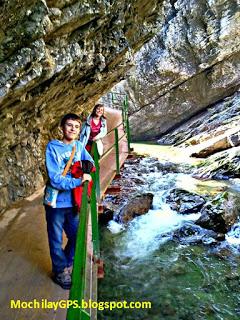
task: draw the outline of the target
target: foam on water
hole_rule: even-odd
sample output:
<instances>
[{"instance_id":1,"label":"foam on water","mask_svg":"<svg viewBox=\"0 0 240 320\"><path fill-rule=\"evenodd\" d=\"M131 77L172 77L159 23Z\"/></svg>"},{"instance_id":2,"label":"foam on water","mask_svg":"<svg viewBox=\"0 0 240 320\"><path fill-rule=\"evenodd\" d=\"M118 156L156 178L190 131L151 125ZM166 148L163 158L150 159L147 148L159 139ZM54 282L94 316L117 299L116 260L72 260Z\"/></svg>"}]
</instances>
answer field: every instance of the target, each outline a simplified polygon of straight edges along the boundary
<instances>
[{"instance_id":1,"label":"foam on water","mask_svg":"<svg viewBox=\"0 0 240 320\"><path fill-rule=\"evenodd\" d=\"M199 218L200 214L180 215L170 209L168 205L163 204L161 209L155 210L151 210L146 214L135 219L129 224L129 228L126 232L116 253L118 256L125 257L130 257L134 259L141 258L158 249L161 244L162 244L171 238L171 233L183 225L185 221L193 221Z\"/></svg>"},{"instance_id":2,"label":"foam on water","mask_svg":"<svg viewBox=\"0 0 240 320\"><path fill-rule=\"evenodd\" d=\"M240 244L240 221L238 222L232 226L231 230L227 233L226 237L226 241L230 244L235 246L235 245L239 246Z\"/></svg>"},{"instance_id":3,"label":"foam on water","mask_svg":"<svg viewBox=\"0 0 240 320\"><path fill-rule=\"evenodd\" d=\"M109 221L107 228L109 229L111 233L116 234L122 231L123 229L124 231L124 229L123 225L122 225L118 223L113 220Z\"/></svg>"},{"instance_id":4,"label":"foam on water","mask_svg":"<svg viewBox=\"0 0 240 320\"><path fill-rule=\"evenodd\" d=\"M154 194L152 209L146 214L138 217L131 221L126 228L114 221L109 222L108 229L114 234L124 231L116 246L115 254L119 257L128 257L134 259L145 257L158 249L160 245L171 239L173 232L183 226L186 221L195 221L200 217L200 213L196 214L182 215L175 211L171 210L165 199L170 189L175 188L182 188L191 192L197 192L201 188L206 193L221 187L225 187L225 184L213 181L207 182L199 181L184 173L168 173L164 174L153 166L149 158L145 158L141 160L141 165L145 168L141 178L145 181L145 184L137 186L139 193L144 193L149 192ZM233 226L232 231L226 235L226 240L232 245L240 245L240 222L237 227Z\"/></svg>"}]
</instances>

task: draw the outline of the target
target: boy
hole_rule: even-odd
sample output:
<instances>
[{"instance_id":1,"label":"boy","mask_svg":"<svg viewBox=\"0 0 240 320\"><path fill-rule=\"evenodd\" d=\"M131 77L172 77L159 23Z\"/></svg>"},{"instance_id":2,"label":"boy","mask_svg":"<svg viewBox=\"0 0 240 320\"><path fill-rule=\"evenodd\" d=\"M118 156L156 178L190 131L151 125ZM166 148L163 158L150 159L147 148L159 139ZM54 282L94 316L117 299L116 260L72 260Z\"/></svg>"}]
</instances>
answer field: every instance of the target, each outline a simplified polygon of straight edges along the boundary
<instances>
[{"instance_id":1,"label":"boy","mask_svg":"<svg viewBox=\"0 0 240 320\"><path fill-rule=\"evenodd\" d=\"M64 177L62 174L71 154L75 144L76 147L72 163L83 160L88 160L94 163L92 158L83 146L80 141L77 140L80 132L81 122L78 115L69 113L65 115L61 121L61 128L63 133L63 137L62 141L57 140L53 140L48 143L46 150L46 166L49 179L51 186L59 190L56 202L56 207L45 205L48 237L49 242L50 254L52 262L53 280L64 289L70 289L71 285L71 272L73 261L79 217L74 209L72 201L72 194L71 190L76 187L81 185L85 181L91 181L91 176L88 174L83 174L83 178L72 178L70 171ZM62 236L64 230L68 239L67 244L63 250L62 245Z\"/></svg>"}]
</instances>

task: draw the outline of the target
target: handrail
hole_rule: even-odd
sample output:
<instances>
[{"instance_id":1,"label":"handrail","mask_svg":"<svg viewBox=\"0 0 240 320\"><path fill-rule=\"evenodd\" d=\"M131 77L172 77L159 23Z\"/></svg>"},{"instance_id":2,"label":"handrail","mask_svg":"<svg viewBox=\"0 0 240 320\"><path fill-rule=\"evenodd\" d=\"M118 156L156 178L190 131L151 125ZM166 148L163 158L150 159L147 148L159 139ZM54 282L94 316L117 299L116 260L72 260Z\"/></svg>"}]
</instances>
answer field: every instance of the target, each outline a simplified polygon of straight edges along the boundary
<instances>
[{"instance_id":1,"label":"handrail","mask_svg":"<svg viewBox=\"0 0 240 320\"><path fill-rule=\"evenodd\" d=\"M77 308L72 305L69 306L67 314L67 320L89 320L90 316L87 312L80 307L84 299L85 283L86 262L87 250L87 231L89 211L88 204L87 196L88 186L88 180L84 184L82 198L82 202L80 210L80 214L81 218L78 228L77 235L75 252L72 276L72 285L70 291L69 300L73 301L77 301L79 308Z\"/></svg>"},{"instance_id":2,"label":"handrail","mask_svg":"<svg viewBox=\"0 0 240 320\"><path fill-rule=\"evenodd\" d=\"M116 126L109 131L108 130L107 135L113 131L114 131L114 129L119 127L123 124L125 123L122 122Z\"/></svg>"},{"instance_id":3,"label":"handrail","mask_svg":"<svg viewBox=\"0 0 240 320\"><path fill-rule=\"evenodd\" d=\"M118 175L120 172L119 154L119 143L118 134L118 130L119 129L115 128L115 141L116 157L116 171Z\"/></svg>"},{"instance_id":4,"label":"handrail","mask_svg":"<svg viewBox=\"0 0 240 320\"><path fill-rule=\"evenodd\" d=\"M80 222L78 227L75 252L72 276L72 284L69 296L69 301L78 301L78 309L75 305L71 304L70 305L67 312L67 320L91 320L91 314L82 308L82 300L83 302L86 288L85 284L86 280L87 247L88 222L89 218L88 189L88 181L86 181L83 186L82 201L80 212ZM123 121L107 133L108 134L114 131L114 144L103 154L102 158L99 159L96 142L93 143L92 149L93 159L94 157L96 171L91 174L94 183L93 184L90 200L91 219L92 231L93 254L96 259L95 261L99 260L100 256L99 234L98 227L98 220L97 201L100 197L100 161L105 157L115 148L116 160L116 173L120 174L119 143L127 134L128 142L128 149L130 145L128 122L127 107L123 108ZM118 128L122 125L124 125L125 131L126 131L119 139ZM123 104L127 106L127 98L125 103Z\"/></svg>"},{"instance_id":5,"label":"handrail","mask_svg":"<svg viewBox=\"0 0 240 320\"><path fill-rule=\"evenodd\" d=\"M102 156L99 160L100 163L104 157L105 156L106 156L114 149L115 145L114 143L110 148L105 151ZM123 140L121 139L126 136L126 133L125 133L117 140L119 141Z\"/></svg>"},{"instance_id":6,"label":"handrail","mask_svg":"<svg viewBox=\"0 0 240 320\"><path fill-rule=\"evenodd\" d=\"M89 216L88 193L88 186L89 182L87 181L83 185L82 201L80 211L80 220L77 233L76 245L75 252L73 268L72 277L72 285L70 290L69 299L71 301L77 301L79 308L74 307L74 305L70 305L67 312L67 320L90 320L90 314L82 308L82 301L84 301L84 297L86 284L86 270L87 248L87 242L88 222ZM99 235L98 228L98 220L97 207L95 183L96 181L96 172L92 172L91 175L94 182L92 189L90 201L91 215L92 231L93 253L96 260L100 257Z\"/></svg>"},{"instance_id":7,"label":"handrail","mask_svg":"<svg viewBox=\"0 0 240 320\"><path fill-rule=\"evenodd\" d=\"M92 172L91 175L93 180L93 184L90 201L91 214L92 232L93 252L94 255L96 259L99 259L100 257L100 250L99 237L98 222L98 218L97 199L97 194L96 189L97 185L96 180L96 172Z\"/></svg>"},{"instance_id":8,"label":"handrail","mask_svg":"<svg viewBox=\"0 0 240 320\"><path fill-rule=\"evenodd\" d=\"M116 91L112 91L109 93L113 94L112 93L119 95L127 96L126 95L126 93L121 93Z\"/></svg>"},{"instance_id":9,"label":"handrail","mask_svg":"<svg viewBox=\"0 0 240 320\"><path fill-rule=\"evenodd\" d=\"M130 129L128 115L128 97L125 93L125 98L123 102L122 115L123 122L120 123L110 130L107 134L107 135L111 133L114 129L115 133L115 143L106 150L100 158L99 157L97 150L96 144L94 141L92 148L92 154L94 154L94 159L96 166L96 185L97 199L100 199L100 167L100 163L113 149L115 146L116 154L116 173L120 175L119 154L119 142L126 134L128 146L128 152L129 154L131 150L130 145ZM125 133L124 134L119 140L118 136L118 132L116 131L122 124L123 125Z\"/></svg>"},{"instance_id":10,"label":"handrail","mask_svg":"<svg viewBox=\"0 0 240 320\"><path fill-rule=\"evenodd\" d=\"M115 132L115 141L113 145L103 154L101 158L99 158L99 154L98 154L96 142L94 142L92 147L96 169L96 180L95 178L96 185L96 189L97 199L100 200L101 191L100 190L100 163L115 147L116 153L115 151L116 157L116 173L119 174L120 174L119 154L119 141L120 141L126 136L125 132L119 139L118 137L117 128L118 127L114 128Z\"/></svg>"},{"instance_id":11,"label":"handrail","mask_svg":"<svg viewBox=\"0 0 240 320\"><path fill-rule=\"evenodd\" d=\"M126 94L121 93L114 91L111 92L112 96L112 101L114 104L114 94L122 96L124 96L124 98L122 104L122 115L124 126L124 128L127 134L128 146L128 152L130 153L131 150L130 145L131 141L130 130L129 120L128 113L129 106L128 95Z\"/></svg>"},{"instance_id":12,"label":"handrail","mask_svg":"<svg viewBox=\"0 0 240 320\"><path fill-rule=\"evenodd\" d=\"M95 184L97 197L99 200L100 196L100 169L99 158L99 154L97 149L97 145L96 142L93 142L92 149L91 148L91 153L93 156L94 161L96 170L95 179Z\"/></svg>"}]
</instances>

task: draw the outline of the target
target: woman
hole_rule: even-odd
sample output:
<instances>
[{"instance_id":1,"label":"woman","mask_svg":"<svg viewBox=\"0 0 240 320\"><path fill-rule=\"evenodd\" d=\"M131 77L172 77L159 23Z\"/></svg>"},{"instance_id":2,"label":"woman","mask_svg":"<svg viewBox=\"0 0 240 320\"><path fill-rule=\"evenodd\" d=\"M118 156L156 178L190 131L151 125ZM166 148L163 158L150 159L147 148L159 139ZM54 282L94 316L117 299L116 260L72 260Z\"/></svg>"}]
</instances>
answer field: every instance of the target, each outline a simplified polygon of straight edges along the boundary
<instances>
[{"instance_id":1,"label":"woman","mask_svg":"<svg viewBox=\"0 0 240 320\"><path fill-rule=\"evenodd\" d=\"M106 118L104 114L104 105L102 104L96 104L92 112L88 117L86 122L83 125L80 135L80 140L82 143L86 148L88 152L90 152L92 147L93 142L95 141L97 145L97 149L100 156L103 154L103 144L101 140L107 133L107 127Z\"/></svg>"}]
</instances>

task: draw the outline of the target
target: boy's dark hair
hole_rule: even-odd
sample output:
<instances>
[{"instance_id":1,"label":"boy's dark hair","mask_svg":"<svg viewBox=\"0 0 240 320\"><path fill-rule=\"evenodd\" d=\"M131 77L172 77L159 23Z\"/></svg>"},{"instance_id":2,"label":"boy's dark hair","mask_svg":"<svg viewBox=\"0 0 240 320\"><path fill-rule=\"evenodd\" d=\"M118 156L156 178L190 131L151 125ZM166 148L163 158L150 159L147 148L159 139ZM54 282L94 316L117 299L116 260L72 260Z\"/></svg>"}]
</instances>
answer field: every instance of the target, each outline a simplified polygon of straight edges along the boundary
<instances>
[{"instance_id":1,"label":"boy's dark hair","mask_svg":"<svg viewBox=\"0 0 240 320\"><path fill-rule=\"evenodd\" d=\"M81 126L81 121L80 117L77 114L71 113L64 115L62 119L61 120L60 126L63 127L65 124L67 120L75 120L79 122Z\"/></svg>"}]
</instances>

